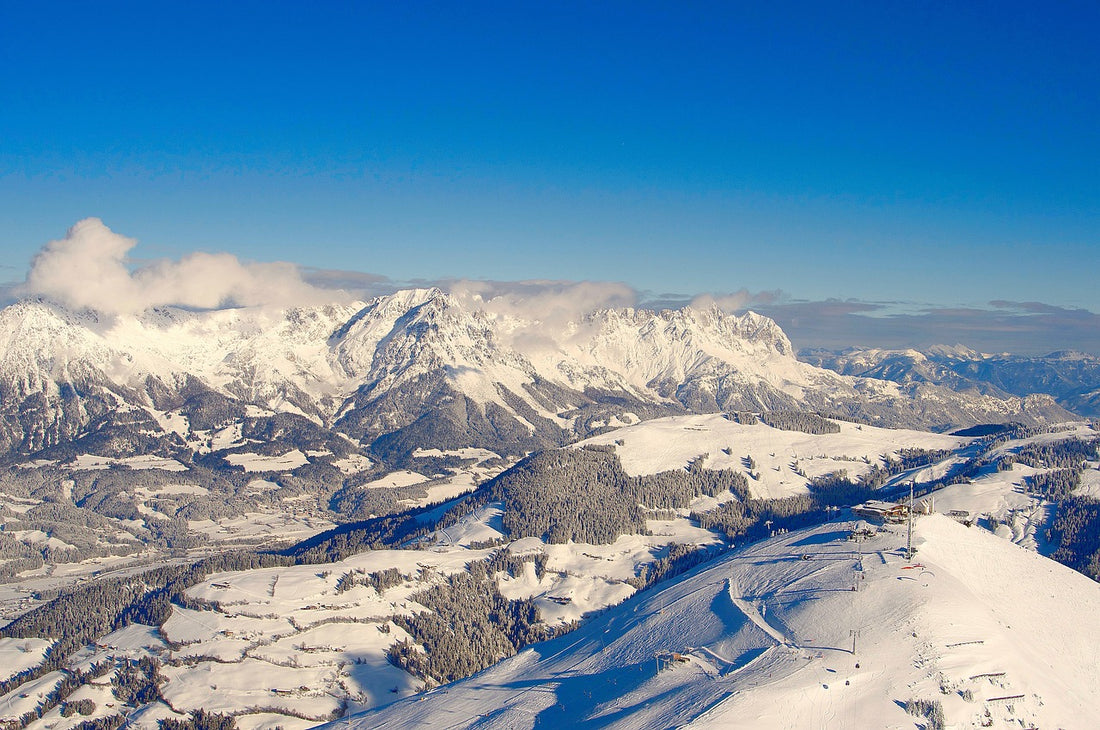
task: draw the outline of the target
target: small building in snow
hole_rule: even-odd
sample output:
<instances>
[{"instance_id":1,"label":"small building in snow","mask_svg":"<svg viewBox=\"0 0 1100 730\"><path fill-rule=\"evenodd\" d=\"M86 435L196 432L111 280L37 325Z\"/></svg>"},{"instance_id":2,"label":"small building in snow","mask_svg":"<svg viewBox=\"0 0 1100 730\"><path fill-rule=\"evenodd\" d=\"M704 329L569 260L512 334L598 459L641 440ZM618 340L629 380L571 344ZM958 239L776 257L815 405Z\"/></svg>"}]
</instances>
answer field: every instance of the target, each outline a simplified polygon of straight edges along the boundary
<instances>
[{"instance_id":1,"label":"small building in snow","mask_svg":"<svg viewBox=\"0 0 1100 730\"><path fill-rule=\"evenodd\" d=\"M953 509L946 513L948 517L968 527L974 522L969 512L965 510Z\"/></svg>"},{"instance_id":2,"label":"small building in snow","mask_svg":"<svg viewBox=\"0 0 1100 730\"><path fill-rule=\"evenodd\" d=\"M908 505L878 500L869 500L861 504L851 507L853 515L873 521L891 523L902 523L908 518Z\"/></svg>"}]
</instances>

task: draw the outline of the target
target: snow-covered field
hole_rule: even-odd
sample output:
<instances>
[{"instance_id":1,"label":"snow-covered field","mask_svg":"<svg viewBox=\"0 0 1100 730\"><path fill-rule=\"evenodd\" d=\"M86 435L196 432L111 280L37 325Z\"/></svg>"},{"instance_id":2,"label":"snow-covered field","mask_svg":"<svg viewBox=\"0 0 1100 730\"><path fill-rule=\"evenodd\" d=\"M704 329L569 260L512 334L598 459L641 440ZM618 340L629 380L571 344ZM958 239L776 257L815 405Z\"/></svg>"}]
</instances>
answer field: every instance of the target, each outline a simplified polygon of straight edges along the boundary
<instances>
[{"instance_id":1,"label":"snow-covered field","mask_svg":"<svg viewBox=\"0 0 1100 730\"><path fill-rule=\"evenodd\" d=\"M967 511L975 519L982 518L982 526L993 529L998 535L1030 549L1045 553L1051 552L1042 535L1053 516L1052 505L1033 494L1028 494L1025 489L1027 478L1043 470L1016 462L1009 471L984 473L970 484L957 485L935 494L935 510L941 513L957 510ZM1010 441L993 450L991 456L1013 453L1025 446L1048 444L1074 437L1089 440L1098 434L1085 423L1067 425L1066 429ZM1082 473L1082 485L1077 493L1100 496L1100 464L1093 463Z\"/></svg>"},{"instance_id":2,"label":"snow-covered field","mask_svg":"<svg viewBox=\"0 0 1100 730\"><path fill-rule=\"evenodd\" d=\"M411 471L395 472L365 486L368 487L421 485L425 491L425 496L417 499L407 499L402 502L408 509L441 503L472 491L479 485L492 478L505 469L508 464L497 454L486 449L474 448L465 448L445 451L434 449L418 449L413 454L420 458L443 457L455 457L470 462L453 469L454 473L446 476L436 475L430 478ZM388 480L395 480L391 485Z\"/></svg>"},{"instance_id":3,"label":"snow-covered field","mask_svg":"<svg viewBox=\"0 0 1100 730\"><path fill-rule=\"evenodd\" d=\"M385 475L364 485L365 489L390 488L409 486L422 483L430 479L422 474L407 470L400 470Z\"/></svg>"},{"instance_id":4,"label":"snow-covered field","mask_svg":"<svg viewBox=\"0 0 1100 730\"><path fill-rule=\"evenodd\" d=\"M88 470L106 469L116 465L123 465L135 469L156 469L164 471L186 471L187 467L178 461L153 455L143 455L117 459L91 455L79 455L71 466L74 469Z\"/></svg>"},{"instance_id":5,"label":"snow-covered field","mask_svg":"<svg viewBox=\"0 0 1100 730\"><path fill-rule=\"evenodd\" d=\"M268 539L279 541L294 539L302 539L334 527L334 522L308 514L297 515L290 511L272 512L249 512L235 517L212 520L193 520L188 523L189 529L217 542L230 542L242 540L259 540Z\"/></svg>"},{"instance_id":6,"label":"snow-covered field","mask_svg":"<svg viewBox=\"0 0 1100 730\"><path fill-rule=\"evenodd\" d=\"M245 471L252 472L281 471L289 471L309 463L307 456L299 450L295 449L280 455L270 456L251 453L235 453L227 454L224 458L230 465L242 467Z\"/></svg>"},{"instance_id":7,"label":"snow-covered field","mask_svg":"<svg viewBox=\"0 0 1100 730\"><path fill-rule=\"evenodd\" d=\"M258 570L214 575L187 593L194 598L212 602L213 610L176 609L161 631L172 647L161 693L174 709L185 712L201 708L209 711L278 717L284 727L289 717L314 724L347 705L361 708L378 705L414 692L417 684L414 678L386 662L387 647L408 636L388 619L395 614L410 614L419 607L408 598L436 574L463 570L468 561L484 558L490 552L456 549L448 551L370 551L334 564ZM375 572L394 566L410 579L381 593L363 584L342 592L336 587L342 576L354 571ZM248 727L268 725L258 720Z\"/></svg>"},{"instance_id":8,"label":"snow-covered field","mask_svg":"<svg viewBox=\"0 0 1100 730\"><path fill-rule=\"evenodd\" d=\"M71 461L63 462L47 459L38 459L18 464L19 468L27 469L60 464L66 468L77 470L86 470L97 471L119 466L125 466L135 470L150 469L155 469L163 471L186 471L189 467L176 460L149 454L122 458L109 457L92 454L80 454Z\"/></svg>"},{"instance_id":9,"label":"snow-covered field","mask_svg":"<svg viewBox=\"0 0 1100 730\"><path fill-rule=\"evenodd\" d=\"M614 445L626 472L632 475L644 475L685 466L706 454L705 467L712 469L730 469L755 474L748 482L754 495L760 497L781 497L805 492L807 479L843 470L854 480L887 456L894 457L903 448L942 449L960 449L972 439L920 431L888 429L839 421L840 433L819 435L776 429L762 423L743 425L716 414L656 419L602 434L578 444ZM746 466L750 458L755 467Z\"/></svg>"},{"instance_id":10,"label":"snow-covered field","mask_svg":"<svg viewBox=\"0 0 1100 730\"><path fill-rule=\"evenodd\" d=\"M53 642L43 639L28 639L0 638L0 680L7 679L40 663Z\"/></svg>"}]
</instances>

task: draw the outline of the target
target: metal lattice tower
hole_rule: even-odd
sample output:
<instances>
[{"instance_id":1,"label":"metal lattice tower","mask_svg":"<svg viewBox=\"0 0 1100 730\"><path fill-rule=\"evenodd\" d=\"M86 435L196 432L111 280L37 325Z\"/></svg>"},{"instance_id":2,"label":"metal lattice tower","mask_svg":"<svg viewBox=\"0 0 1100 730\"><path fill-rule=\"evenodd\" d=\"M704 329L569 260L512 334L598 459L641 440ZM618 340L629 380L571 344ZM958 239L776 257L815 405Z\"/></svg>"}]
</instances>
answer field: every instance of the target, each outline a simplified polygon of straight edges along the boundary
<instances>
[{"instance_id":1,"label":"metal lattice tower","mask_svg":"<svg viewBox=\"0 0 1100 730\"><path fill-rule=\"evenodd\" d=\"M908 520L907 543L906 553L907 561L911 563L913 554L912 543L913 513L914 489L914 482L910 481L910 490L908 512Z\"/></svg>"}]
</instances>

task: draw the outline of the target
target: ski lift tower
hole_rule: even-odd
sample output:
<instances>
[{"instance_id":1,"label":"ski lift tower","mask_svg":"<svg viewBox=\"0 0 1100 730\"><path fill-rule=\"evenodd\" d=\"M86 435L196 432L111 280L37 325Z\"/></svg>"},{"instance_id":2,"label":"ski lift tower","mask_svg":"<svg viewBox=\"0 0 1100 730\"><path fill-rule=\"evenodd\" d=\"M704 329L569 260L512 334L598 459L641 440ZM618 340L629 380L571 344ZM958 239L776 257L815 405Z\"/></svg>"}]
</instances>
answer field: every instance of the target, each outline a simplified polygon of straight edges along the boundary
<instances>
[{"instance_id":1,"label":"ski lift tower","mask_svg":"<svg viewBox=\"0 0 1100 730\"><path fill-rule=\"evenodd\" d=\"M864 577L864 572L862 549L862 543L865 537L862 533L855 534L855 540L857 544L857 561L853 568L853 591L860 591L859 587L860 583Z\"/></svg>"},{"instance_id":2,"label":"ski lift tower","mask_svg":"<svg viewBox=\"0 0 1100 730\"><path fill-rule=\"evenodd\" d=\"M913 555L912 540L913 517L914 501L914 481L910 480L910 488L908 512L908 519L907 542L906 553L907 561L911 563Z\"/></svg>"}]
</instances>

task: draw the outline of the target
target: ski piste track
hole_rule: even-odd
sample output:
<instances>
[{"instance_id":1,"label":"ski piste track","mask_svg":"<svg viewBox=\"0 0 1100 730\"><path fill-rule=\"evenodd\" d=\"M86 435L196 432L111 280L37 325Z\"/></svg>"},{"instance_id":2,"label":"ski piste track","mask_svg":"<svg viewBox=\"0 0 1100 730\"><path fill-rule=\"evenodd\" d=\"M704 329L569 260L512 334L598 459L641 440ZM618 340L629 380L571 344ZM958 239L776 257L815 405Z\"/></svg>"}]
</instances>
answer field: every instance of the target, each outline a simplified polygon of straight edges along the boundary
<instances>
[{"instance_id":1,"label":"ski piste track","mask_svg":"<svg viewBox=\"0 0 1100 730\"><path fill-rule=\"evenodd\" d=\"M965 528L940 515L917 520L915 559L906 560L904 529L882 530L859 545L846 539L856 523L841 520L781 535L730 552L678 578L593 617L573 633L526 650L469 678L330 725L342 728L632 728L774 728L909 727L920 720L903 712L909 699L942 700L949 719L960 727L979 727L991 717L995 727L1019 721L1037 726L1090 727L1071 720L1089 716L1098 649L1085 642L1070 641L1035 616L1068 604L1078 622L1097 629L1100 598L1088 579L976 528ZM1040 592L1005 581L1020 572L1036 583L1051 575ZM1059 670L1064 654L1073 671ZM1041 653L1056 645L1055 656Z\"/></svg>"},{"instance_id":2,"label":"ski piste track","mask_svg":"<svg viewBox=\"0 0 1100 730\"><path fill-rule=\"evenodd\" d=\"M497 708L464 714L462 699L440 697L441 714L433 714L433 723L446 728L482 727L542 726L542 718L555 709L556 721L579 727L614 727L629 706L625 698L610 697L582 715L573 713L567 701L570 693L587 693L594 701L600 692L593 686L619 673L621 682L633 680L635 693L642 684L664 681L665 676L689 671L698 676L695 691L684 697L682 711L700 719L731 697L791 673L804 670L825 651L850 654L850 649L797 640L779 618L784 606L811 599L819 591L854 594L850 587L859 556L848 542L836 543L847 532L844 523L832 523L812 538L821 544L801 545L799 534L784 535L734 552L694 571L690 579L639 597L544 647L552 653L538 657L541 647L530 647L509 661L516 668L530 668L532 679L516 692L512 683L494 683L494 667L466 681L485 697L478 704ZM661 652L674 652L684 658L685 667L658 673L654 657ZM763 583L746 582L738 574L750 575L762 567L781 575ZM630 727L665 727L667 711L647 722L630 721ZM412 718L384 722L377 727L413 727L417 722ZM454 691L447 685L424 694L425 702ZM331 727L362 728L354 717L332 723ZM697 620L702 608L709 614L709 622ZM630 658L620 670L614 669L624 655ZM736 642L723 641L728 634L740 637ZM881 551L881 565L887 564L886 551ZM679 705L670 694L668 708Z\"/></svg>"}]
</instances>

